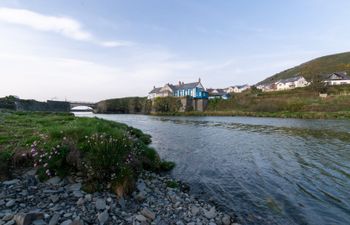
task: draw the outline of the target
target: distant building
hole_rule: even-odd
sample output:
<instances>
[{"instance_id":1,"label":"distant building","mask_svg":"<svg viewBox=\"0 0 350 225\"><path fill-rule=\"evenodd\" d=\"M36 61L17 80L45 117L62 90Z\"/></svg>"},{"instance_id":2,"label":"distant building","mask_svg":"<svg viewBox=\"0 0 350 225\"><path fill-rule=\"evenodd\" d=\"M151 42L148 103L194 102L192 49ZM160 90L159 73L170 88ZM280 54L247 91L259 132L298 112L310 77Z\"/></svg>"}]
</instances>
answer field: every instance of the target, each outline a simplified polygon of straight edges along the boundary
<instances>
[{"instance_id":1,"label":"distant building","mask_svg":"<svg viewBox=\"0 0 350 225\"><path fill-rule=\"evenodd\" d=\"M152 91L148 93L148 99L153 99L159 97L169 97L167 96L182 97L189 96L194 98L197 99L208 99L208 93L205 89L203 85L202 86L201 81L200 78L197 82L189 83L185 83L180 81L177 85L167 84L166 84L162 87L154 87Z\"/></svg>"},{"instance_id":2,"label":"distant building","mask_svg":"<svg viewBox=\"0 0 350 225\"><path fill-rule=\"evenodd\" d=\"M268 92L275 91L277 90L276 85L277 84L273 83L271 84L263 84L256 86L256 88L262 90L264 92Z\"/></svg>"},{"instance_id":3,"label":"distant building","mask_svg":"<svg viewBox=\"0 0 350 225\"><path fill-rule=\"evenodd\" d=\"M276 86L276 90L288 90L300 87L305 87L309 85L310 83L306 81L306 79L302 76L298 76L294 77L277 81L275 84Z\"/></svg>"},{"instance_id":4,"label":"distant building","mask_svg":"<svg viewBox=\"0 0 350 225\"><path fill-rule=\"evenodd\" d=\"M247 84L243 85L241 85L231 86L227 88L225 88L225 92L228 93L240 93L248 89L250 89L250 86Z\"/></svg>"},{"instance_id":5,"label":"distant building","mask_svg":"<svg viewBox=\"0 0 350 225\"><path fill-rule=\"evenodd\" d=\"M207 90L207 91L209 95L209 99L227 99L229 98L229 94L224 90L226 89L216 89L210 88L208 89Z\"/></svg>"},{"instance_id":6,"label":"distant building","mask_svg":"<svg viewBox=\"0 0 350 225\"><path fill-rule=\"evenodd\" d=\"M336 73L329 74L324 76L325 79L324 82L330 85L337 85L350 84L350 78L347 74L347 72L334 72Z\"/></svg>"}]
</instances>

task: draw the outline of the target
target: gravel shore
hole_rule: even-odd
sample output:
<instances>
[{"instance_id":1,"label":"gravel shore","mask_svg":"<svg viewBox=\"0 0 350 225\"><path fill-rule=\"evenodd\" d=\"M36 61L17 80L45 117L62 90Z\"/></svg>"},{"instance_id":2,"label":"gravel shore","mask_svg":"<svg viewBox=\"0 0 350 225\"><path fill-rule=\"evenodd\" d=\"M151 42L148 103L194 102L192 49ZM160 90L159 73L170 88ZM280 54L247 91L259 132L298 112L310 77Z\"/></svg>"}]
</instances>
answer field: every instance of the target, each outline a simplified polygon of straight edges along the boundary
<instances>
[{"instance_id":1,"label":"gravel shore","mask_svg":"<svg viewBox=\"0 0 350 225\"><path fill-rule=\"evenodd\" d=\"M112 224L128 224L143 225L150 224L165 225L169 224L184 225L199 225L203 224L214 225L238 225L231 216L219 211L212 205L204 201L197 199L189 194L185 185L175 185L179 183L167 176L161 176L157 174L146 172L142 174L137 182L135 192L129 197L117 199L116 195L110 192L101 192L89 194L81 190L82 184L82 179L76 176L63 179L54 177L44 183L38 182L35 175L35 171L31 170L12 180L5 181L0 183L0 225L28 225L32 224L37 225L76 225L99 224L103 225Z\"/></svg>"}]
</instances>

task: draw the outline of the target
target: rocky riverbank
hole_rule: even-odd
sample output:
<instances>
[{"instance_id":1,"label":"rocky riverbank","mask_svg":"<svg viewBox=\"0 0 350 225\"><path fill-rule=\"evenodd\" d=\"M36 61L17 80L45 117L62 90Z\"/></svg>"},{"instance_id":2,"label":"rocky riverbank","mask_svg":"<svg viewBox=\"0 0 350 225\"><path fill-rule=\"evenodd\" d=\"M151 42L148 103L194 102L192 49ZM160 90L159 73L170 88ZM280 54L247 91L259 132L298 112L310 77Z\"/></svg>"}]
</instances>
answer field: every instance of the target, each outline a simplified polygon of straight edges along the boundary
<instances>
[{"instance_id":1,"label":"rocky riverbank","mask_svg":"<svg viewBox=\"0 0 350 225\"><path fill-rule=\"evenodd\" d=\"M160 224L165 225L170 224L183 225L181 224L194 225L206 224L215 225L222 225L237 224L232 217L223 213L218 211L214 206L195 198L188 193L188 189L183 185L167 176L161 176L153 173L145 172L141 175L136 184L136 190L131 196L118 199L113 193L107 192L102 192L90 194L86 193L82 190L82 178L78 176L72 176L62 179L56 177L52 178L44 183L39 182L35 175L35 171L31 170L19 176L15 179L0 183L0 225L28 225L32 224L37 225L53 225L114 224Z\"/></svg>"}]
</instances>

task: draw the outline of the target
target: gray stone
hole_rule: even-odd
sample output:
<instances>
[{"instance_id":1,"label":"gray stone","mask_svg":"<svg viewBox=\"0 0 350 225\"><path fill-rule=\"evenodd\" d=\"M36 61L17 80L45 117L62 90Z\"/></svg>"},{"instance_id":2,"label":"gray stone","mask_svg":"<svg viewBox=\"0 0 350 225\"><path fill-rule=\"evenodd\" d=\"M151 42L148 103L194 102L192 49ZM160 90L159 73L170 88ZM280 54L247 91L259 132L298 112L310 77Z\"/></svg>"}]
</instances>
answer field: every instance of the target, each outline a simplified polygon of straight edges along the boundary
<instances>
[{"instance_id":1,"label":"gray stone","mask_svg":"<svg viewBox=\"0 0 350 225\"><path fill-rule=\"evenodd\" d=\"M101 199L97 199L96 202L96 204L95 205L97 210L105 210L106 208L106 201L105 200L100 198Z\"/></svg>"},{"instance_id":2,"label":"gray stone","mask_svg":"<svg viewBox=\"0 0 350 225\"><path fill-rule=\"evenodd\" d=\"M136 218L136 220L139 220L137 221L143 222L147 221L146 217L142 215L138 215L134 218Z\"/></svg>"},{"instance_id":3,"label":"gray stone","mask_svg":"<svg viewBox=\"0 0 350 225\"><path fill-rule=\"evenodd\" d=\"M61 178L57 176L56 176L54 177L53 177L46 181L47 184L53 185L57 185L61 182Z\"/></svg>"},{"instance_id":4,"label":"gray stone","mask_svg":"<svg viewBox=\"0 0 350 225\"><path fill-rule=\"evenodd\" d=\"M38 169L34 168L30 170L25 173L25 176L35 176L37 172L37 170Z\"/></svg>"},{"instance_id":5,"label":"gray stone","mask_svg":"<svg viewBox=\"0 0 350 225\"><path fill-rule=\"evenodd\" d=\"M63 217L68 218L72 216L72 213L65 213L63 216Z\"/></svg>"},{"instance_id":6,"label":"gray stone","mask_svg":"<svg viewBox=\"0 0 350 225\"><path fill-rule=\"evenodd\" d=\"M139 192L135 197L136 200L140 202L145 200L146 198L145 193L143 192Z\"/></svg>"},{"instance_id":7,"label":"gray stone","mask_svg":"<svg viewBox=\"0 0 350 225\"><path fill-rule=\"evenodd\" d=\"M143 180L139 180L136 186L138 191L141 192L145 192L146 188L146 185Z\"/></svg>"},{"instance_id":8,"label":"gray stone","mask_svg":"<svg viewBox=\"0 0 350 225\"><path fill-rule=\"evenodd\" d=\"M118 202L122 209L125 209L126 205L125 199L122 197L118 200Z\"/></svg>"},{"instance_id":9,"label":"gray stone","mask_svg":"<svg viewBox=\"0 0 350 225\"><path fill-rule=\"evenodd\" d=\"M217 213L216 214L216 210L215 207L213 207L208 211L204 209L203 209L205 217L209 219L211 219L215 217Z\"/></svg>"},{"instance_id":10,"label":"gray stone","mask_svg":"<svg viewBox=\"0 0 350 225\"><path fill-rule=\"evenodd\" d=\"M84 196L81 191L73 191L73 196L77 198L83 197Z\"/></svg>"},{"instance_id":11,"label":"gray stone","mask_svg":"<svg viewBox=\"0 0 350 225\"><path fill-rule=\"evenodd\" d=\"M86 201L91 201L92 199L92 195L90 194L86 194L85 197Z\"/></svg>"},{"instance_id":12,"label":"gray stone","mask_svg":"<svg viewBox=\"0 0 350 225\"><path fill-rule=\"evenodd\" d=\"M177 225L184 225L184 223L180 220L181 221L177 221L176 224Z\"/></svg>"},{"instance_id":13,"label":"gray stone","mask_svg":"<svg viewBox=\"0 0 350 225\"><path fill-rule=\"evenodd\" d=\"M72 192L75 191L80 191L81 187L82 187L81 183L76 183L68 186L68 190Z\"/></svg>"},{"instance_id":14,"label":"gray stone","mask_svg":"<svg viewBox=\"0 0 350 225\"><path fill-rule=\"evenodd\" d=\"M227 215L225 215L221 218L223 219L221 220L224 225L230 225L231 223L231 217Z\"/></svg>"},{"instance_id":15,"label":"gray stone","mask_svg":"<svg viewBox=\"0 0 350 225\"><path fill-rule=\"evenodd\" d=\"M156 219L155 218L155 213L150 210L147 208L143 208L141 212L142 215L152 220Z\"/></svg>"},{"instance_id":16,"label":"gray stone","mask_svg":"<svg viewBox=\"0 0 350 225\"><path fill-rule=\"evenodd\" d=\"M109 215L106 209L105 211L99 214L98 216L98 220L100 224L100 225L104 225L108 220L109 219Z\"/></svg>"},{"instance_id":17,"label":"gray stone","mask_svg":"<svg viewBox=\"0 0 350 225\"><path fill-rule=\"evenodd\" d=\"M30 225L33 221L38 220L40 220L44 218L44 214L42 213L31 213L23 214L25 213L21 213L14 216L14 220L17 224L18 225Z\"/></svg>"},{"instance_id":18,"label":"gray stone","mask_svg":"<svg viewBox=\"0 0 350 225\"><path fill-rule=\"evenodd\" d=\"M0 200L0 206L1 206L6 204L4 200Z\"/></svg>"},{"instance_id":19,"label":"gray stone","mask_svg":"<svg viewBox=\"0 0 350 225\"><path fill-rule=\"evenodd\" d=\"M82 206L85 202L84 198L79 198L79 199L76 204L79 206Z\"/></svg>"},{"instance_id":20,"label":"gray stone","mask_svg":"<svg viewBox=\"0 0 350 225\"><path fill-rule=\"evenodd\" d=\"M11 214L7 214L9 215L5 215L2 219L4 221L8 221L13 219L13 215Z\"/></svg>"},{"instance_id":21,"label":"gray stone","mask_svg":"<svg viewBox=\"0 0 350 225\"><path fill-rule=\"evenodd\" d=\"M67 220L61 223L60 225L70 225L73 221L69 219L70 220Z\"/></svg>"},{"instance_id":22,"label":"gray stone","mask_svg":"<svg viewBox=\"0 0 350 225\"><path fill-rule=\"evenodd\" d=\"M191 206L191 212L193 216L195 216L199 213L200 209L196 206L192 205L194 206Z\"/></svg>"},{"instance_id":23,"label":"gray stone","mask_svg":"<svg viewBox=\"0 0 350 225\"><path fill-rule=\"evenodd\" d=\"M57 214L57 213L53 215L49 222L49 225L57 225L58 222L60 217L60 214Z\"/></svg>"},{"instance_id":24,"label":"gray stone","mask_svg":"<svg viewBox=\"0 0 350 225\"><path fill-rule=\"evenodd\" d=\"M14 206L16 202L15 200L11 199L6 203L6 207L10 208Z\"/></svg>"},{"instance_id":25,"label":"gray stone","mask_svg":"<svg viewBox=\"0 0 350 225\"><path fill-rule=\"evenodd\" d=\"M36 220L32 222L32 225L46 225L45 221L41 219L40 220Z\"/></svg>"},{"instance_id":26,"label":"gray stone","mask_svg":"<svg viewBox=\"0 0 350 225\"><path fill-rule=\"evenodd\" d=\"M54 203L55 203L59 201L59 196L57 195L52 195L48 198Z\"/></svg>"},{"instance_id":27,"label":"gray stone","mask_svg":"<svg viewBox=\"0 0 350 225\"><path fill-rule=\"evenodd\" d=\"M14 180L4 181L2 184L7 186L14 185L20 182L20 180L18 179L12 179Z\"/></svg>"}]
</instances>

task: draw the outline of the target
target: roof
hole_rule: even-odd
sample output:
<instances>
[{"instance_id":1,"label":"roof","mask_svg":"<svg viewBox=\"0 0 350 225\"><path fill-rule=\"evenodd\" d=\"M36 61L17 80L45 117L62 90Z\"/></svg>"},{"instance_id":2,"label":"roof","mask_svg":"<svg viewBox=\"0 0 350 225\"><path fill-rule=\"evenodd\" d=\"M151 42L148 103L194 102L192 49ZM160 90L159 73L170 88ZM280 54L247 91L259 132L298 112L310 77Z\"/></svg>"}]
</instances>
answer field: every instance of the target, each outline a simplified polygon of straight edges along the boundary
<instances>
[{"instance_id":1,"label":"roof","mask_svg":"<svg viewBox=\"0 0 350 225\"><path fill-rule=\"evenodd\" d=\"M340 80L350 80L350 76L347 75L347 72L333 72L335 73L325 75L325 77L324 75L325 79L332 80L335 80L330 78L330 77L334 75L340 78Z\"/></svg>"},{"instance_id":2,"label":"roof","mask_svg":"<svg viewBox=\"0 0 350 225\"><path fill-rule=\"evenodd\" d=\"M174 86L176 90L192 89L196 87L201 83L199 82L196 82L192 83L186 83L188 84L183 83L180 85L178 85Z\"/></svg>"},{"instance_id":3,"label":"roof","mask_svg":"<svg viewBox=\"0 0 350 225\"><path fill-rule=\"evenodd\" d=\"M158 93L159 93L159 92L161 89L161 87L156 88L155 86L151 92L149 92L149 94Z\"/></svg>"},{"instance_id":4,"label":"roof","mask_svg":"<svg viewBox=\"0 0 350 225\"><path fill-rule=\"evenodd\" d=\"M199 84L201 84L198 80L197 82L189 83L183 83L176 85L169 84L169 83L164 86L167 86L174 92L178 90L183 90L192 89L196 88ZM148 93L151 94L156 93L160 93L163 87L154 87L152 91Z\"/></svg>"}]
</instances>

